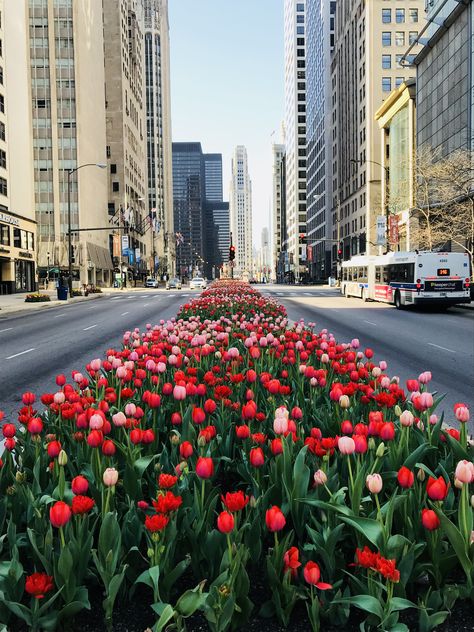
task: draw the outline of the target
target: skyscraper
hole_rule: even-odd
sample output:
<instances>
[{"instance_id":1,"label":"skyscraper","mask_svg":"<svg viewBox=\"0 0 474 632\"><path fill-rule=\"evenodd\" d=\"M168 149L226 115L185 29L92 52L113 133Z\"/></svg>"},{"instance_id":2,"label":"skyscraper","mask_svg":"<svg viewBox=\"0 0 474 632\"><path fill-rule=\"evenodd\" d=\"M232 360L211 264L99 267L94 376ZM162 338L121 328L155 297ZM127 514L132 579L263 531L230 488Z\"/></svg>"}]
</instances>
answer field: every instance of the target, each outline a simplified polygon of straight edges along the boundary
<instances>
[{"instance_id":1,"label":"skyscraper","mask_svg":"<svg viewBox=\"0 0 474 632\"><path fill-rule=\"evenodd\" d=\"M280 283L282 280L282 274L278 272L279 267L278 264L283 248L283 243L285 242L286 228L286 220L283 214L285 203L285 190L282 180L283 165L285 150L284 144L272 144L273 162L273 250L272 271L274 271L275 277Z\"/></svg>"},{"instance_id":2,"label":"skyscraper","mask_svg":"<svg viewBox=\"0 0 474 632\"><path fill-rule=\"evenodd\" d=\"M320 281L330 276L331 270L332 231L331 226L332 145L331 130L332 111L331 102L331 54L334 44L334 16L336 3L330 0L306 0L306 88L307 119L306 132L307 144L306 148L307 156L306 182L307 190L307 232L306 237L307 265L310 278L315 281Z\"/></svg>"},{"instance_id":3,"label":"skyscraper","mask_svg":"<svg viewBox=\"0 0 474 632\"><path fill-rule=\"evenodd\" d=\"M290 275L293 279L299 279L306 272L306 246L305 242L306 228L306 73L305 25L306 21L306 1L285 0L284 20L285 78L286 177L286 217Z\"/></svg>"},{"instance_id":4,"label":"skyscraper","mask_svg":"<svg viewBox=\"0 0 474 632\"><path fill-rule=\"evenodd\" d=\"M230 199L230 214L233 243L236 249L235 264L235 276L240 276L245 273L250 274L252 270L253 257L252 244L252 191L251 182L248 171L248 165L247 152L244 146L240 145L235 148L231 168Z\"/></svg>"},{"instance_id":5,"label":"skyscraper","mask_svg":"<svg viewBox=\"0 0 474 632\"><path fill-rule=\"evenodd\" d=\"M338 243L342 246L344 260L359 253L375 254L385 246L376 244L376 217L386 215L382 200L381 141L375 114L392 89L415 74L413 68L405 68L400 65L408 44L416 39L424 4L423 0L401 0L395 4L381 0L343 0L336 4L336 22L335 45L331 68L333 112L333 192L332 206L333 268L337 257ZM420 46L415 46L413 53L417 52Z\"/></svg>"},{"instance_id":6,"label":"skyscraper","mask_svg":"<svg viewBox=\"0 0 474 632\"><path fill-rule=\"evenodd\" d=\"M174 226L176 233L176 248L177 274L183 277L191 277L196 268L202 271L204 259L204 216L205 194L204 167L202 148L200 142L178 142L172 144L173 168L173 186Z\"/></svg>"},{"instance_id":7,"label":"skyscraper","mask_svg":"<svg viewBox=\"0 0 474 632\"><path fill-rule=\"evenodd\" d=\"M125 227L129 242L127 252L122 252L122 262L137 275L145 275L148 267L147 257L151 249L148 237L144 236L147 228L146 209L148 179L147 168L145 83L143 74L144 62L144 13L143 0L123 0L119 3L114 0L103 0L107 137L107 154L109 169L109 215Z\"/></svg>"},{"instance_id":8,"label":"skyscraper","mask_svg":"<svg viewBox=\"0 0 474 632\"><path fill-rule=\"evenodd\" d=\"M50 267L67 269L69 260L67 239L68 225L68 188L69 172L85 165L105 162L106 146L104 43L102 4L92 0L77 3L72 0L36 0L29 3L23 27L28 34L28 47L31 68L30 101L32 105L32 125L36 219L38 223L38 263L43 272ZM88 166L70 175L71 229L103 227L108 226L107 205L107 176L105 171L93 166ZM107 231L72 233L73 247L73 283L87 283L110 284L112 266Z\"/></svg>"},{"instance_id":9,"label":"skyscraper","mask_svg":"<svg viewBox=\"0 0 474 632\"><path fill-rule=\"evenodd\" d=\"M205 197L207 201L212 201L223 202L223 188L222 165L222 154L212 153L212 154L203 154L205 178Z\"/></svg>"},{"instance_id":10,"label":"skyscraper","mask_svg":"<svg viewBox=\"0 0 474 632\"><path fill-rule=\"evenodd\" d=\"M151 261L150 270L163 273L174 274L175 256L175 245L173 217L172 164L171 133L170 75L169 25L168 18L168 0L145 0L144 10L145 48L146 129L148 190L147 205L151 239Z\"/></svg>"},{"instance_id":11,"label":"skyscraper","mask_svg":"<svg viewBox=\"0 0 474 632\"><path fill-rule=\"evenodd\" d=\"M219 275L218 270L223 263L228 261L228 255L230 243L229 203L223 200L222 153L203 154L204 170L205 198L204 211L205 215L204 224L204 245L205 275L211 278Z\"/></svg>"}]
</instances>

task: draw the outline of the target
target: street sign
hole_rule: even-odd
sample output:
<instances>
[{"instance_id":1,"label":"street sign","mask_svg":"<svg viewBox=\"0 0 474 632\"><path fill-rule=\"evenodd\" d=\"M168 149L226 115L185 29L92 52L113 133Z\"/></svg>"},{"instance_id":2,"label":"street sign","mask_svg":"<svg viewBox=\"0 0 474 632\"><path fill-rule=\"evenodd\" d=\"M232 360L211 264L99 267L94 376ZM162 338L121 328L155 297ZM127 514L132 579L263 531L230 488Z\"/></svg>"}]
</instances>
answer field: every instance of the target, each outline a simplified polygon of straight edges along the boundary
<instances>
[{"instance_id":1,"label":"street sign","mask_svg":"<svg viewBox=\"0 0 474 632\"><path fill-rule=\"evenodd\" d=\"M386 228L387 230L386 216L377 216L376 227L376 244L382 246L386 244Z\"/></svg>"},{"instance_id":2,"label":"street sign","mask_svg":"<svg viewBox=\"0 0 474 632\"><path fill-rule=\"evenodd\" d=\"M121 244L122 254L123 256L127 256L129 247L129 236L127 235L122 235L121 240Z\"/></svg>"}]
</instances>

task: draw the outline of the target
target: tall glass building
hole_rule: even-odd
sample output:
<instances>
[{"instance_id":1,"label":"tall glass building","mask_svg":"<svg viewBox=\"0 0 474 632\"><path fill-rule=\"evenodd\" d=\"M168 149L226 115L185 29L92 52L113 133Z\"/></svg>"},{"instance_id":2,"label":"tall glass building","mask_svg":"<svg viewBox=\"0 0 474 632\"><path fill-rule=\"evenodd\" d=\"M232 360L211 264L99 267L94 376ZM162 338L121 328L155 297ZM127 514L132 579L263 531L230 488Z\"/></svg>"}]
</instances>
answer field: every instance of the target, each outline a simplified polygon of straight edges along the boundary
<instances>
[{"instance_id":1,"label":"tall glass building","mask_svg":"<svg viewBox=\"0 0 474 632\"><path fill-rule=\"evenodd\" d=\"M336 2L328 0L306 0L306 101L307 113L306 136L307 141L306 152L307 167L306 172L307 209L306 247L308 272L311 281L322 281L331 275L332 227L330 207L332 194L331 151L332 146L331 131L331 82L330 67L331 55L334 45L334 26Z\"/></svg>"}]
</instances>

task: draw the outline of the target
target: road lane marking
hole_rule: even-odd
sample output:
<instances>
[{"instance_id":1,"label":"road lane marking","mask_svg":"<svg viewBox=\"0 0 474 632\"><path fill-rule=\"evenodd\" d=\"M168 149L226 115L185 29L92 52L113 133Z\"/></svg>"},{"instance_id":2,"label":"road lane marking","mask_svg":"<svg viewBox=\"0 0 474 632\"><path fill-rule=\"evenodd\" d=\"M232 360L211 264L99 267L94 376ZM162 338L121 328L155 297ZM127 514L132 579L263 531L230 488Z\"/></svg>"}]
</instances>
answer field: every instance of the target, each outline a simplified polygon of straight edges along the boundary
<instances>
[{"instance_id":1,"label":"road lane marking","mask_svg":"<svg viewBox=\"0 0 474 632\"><path fill-rule=\"evenodd\" d=\"M377 323L371 322L373 321L363 320L363 322L376 326L377 326Z\"/></svg>"},{"instance_id":2,"label":"road lane marking","mask_svg":"<svg viewBox=\"0 0 474 632\"><path fill-rule=\"evenodd\" d=\"M12 330L13 328L11 327L9 328L7 328L0 330L0 333Z\"/></svg>"},{"instance_id":3,"label":"road lane marking","mask_svg":"<svg viewBox=\"0 0 474 632\"><path fill-rule=\"evenodd\" d=\"M66 315L64 314L65 313L54 316L54 318L62 317Z\"/></svg>"},{"instance_id":4,"label":"road lane marking","mask_svg":"<svg viewBox=\"0 0 474 632\"><path fill-rule=\"evenodd\" d=\"M89 307L88 309L95 309L96 306L91 306L93 307Z\"/></svg>"},{"instance_id":5,"label":"road lane marking","mask_svg":"<svg viewBox=\"0 0 474 632\"><path fill-rule=\"evenodd\" d=\"M83 331L86 331L91 329L97 326L97 324L94 324L94 325L84 328Z\"/></svg>"},{"instance_id":6,"label":"road lane marking","mask_svg":"<svg viewBox=\"0 0 474 632\"><path fill-rule=\"evenodd\" d=\"M21 352L7 357L6 359L12 359L16 357L20 356L35 350L34 348L31 348Z\"/></svg>"},{"instance_id":7,"label":"road lane marking","mask_svg":"<svg viewBox=\"0 0 474 632\"><path fill-rule=\"evenodd\" d=\"M433 343L428 343L429 346L432 346L455 354L456 353L455 351L444 347Z\"/></svg>"},{"instance_id":8,"label":"road lane marking","mask_svg":"<svg viewBox=\"0 0 474 632\"><path fill-rule=\"evenodd\" d=\"M149 303L146 303L143 305L144 307L149 306Z\"/></svg>"},{"instance_id":9,"label":"road lane marking","mask_svg":"<svg viewBox=\"0 0 474 632\"><path fill-rule=\"evenodd\" d=\"M124 316L130 313L128 311L123 313L122 312L121 316Z\"/></svg>"}]
</instances>

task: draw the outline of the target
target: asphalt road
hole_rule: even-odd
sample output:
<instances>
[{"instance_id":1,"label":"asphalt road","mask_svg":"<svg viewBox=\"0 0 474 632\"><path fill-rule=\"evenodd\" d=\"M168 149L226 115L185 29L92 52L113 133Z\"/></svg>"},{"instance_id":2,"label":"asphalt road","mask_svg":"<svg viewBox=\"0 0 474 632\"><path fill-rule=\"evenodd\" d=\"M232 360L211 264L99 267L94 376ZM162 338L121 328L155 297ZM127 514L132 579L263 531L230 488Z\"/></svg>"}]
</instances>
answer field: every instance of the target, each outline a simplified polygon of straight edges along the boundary
<instances>
[{"instance_id":1,"label":"asphalt road","mask_svg":"<svg viewBox=\"0 0 474 632\"><path fill-rule=\"evenodd\" d=\"M453 404L459 401L469 403L471 411L470 432L474 432L474 310L454 307L446 311L398 310L394 306L373 302L364 302L360 299L342 297L337 289L324 288L318 289L293 286L265 286L258 286L262 292L274 297L286 306L289 318L296 321L303 317L306 322L316 322L317 331L326 328L341 342L348 342L354 338L360 338L361 348L372 347L375 353L375 360L387 360L389 375L398 375L404 384L406 379L417 377L423 370L430 370L432 374L431 390L447 395L438 408L445 411L445 420L453 425L459 425L453 419Z\"/></svg>"},{"instance_id":2,"label":"asphalt road","mask_svg":"<svg viewBox=\"0 0 474 632\"><path fill-rule=\"evenodd\" d=\"M188 291L143 290L143 292L130 292L116 293L90 301L68 303L63 306L0 318L0 406L8 420L16 421L18 411L21 406L21 394L27 390L40 394L44 392L54 392L56 375L63 372L69 379L73 369L83 371L87 363L94 358L103 357L107 348L120 347L123 333L137 326L142 332L147 323L156 324L161 320L176 316L179 306L196 294Z\"/></svg>"}]
</instances>

